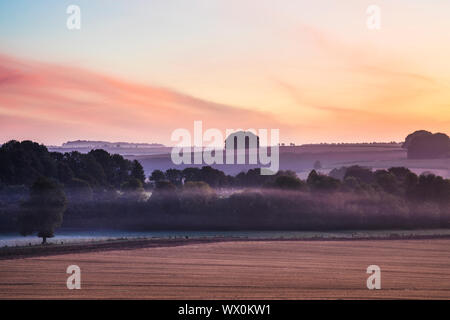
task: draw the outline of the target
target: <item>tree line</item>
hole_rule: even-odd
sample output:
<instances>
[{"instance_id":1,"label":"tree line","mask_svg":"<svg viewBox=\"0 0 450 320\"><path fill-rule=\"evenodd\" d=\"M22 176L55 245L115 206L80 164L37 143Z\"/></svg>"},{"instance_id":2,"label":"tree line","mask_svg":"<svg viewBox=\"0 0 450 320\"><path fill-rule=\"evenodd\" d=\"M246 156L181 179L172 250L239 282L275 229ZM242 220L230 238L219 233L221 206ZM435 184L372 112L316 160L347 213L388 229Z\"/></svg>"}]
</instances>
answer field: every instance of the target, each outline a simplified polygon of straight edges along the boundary
<instances>
[{"instance_id":1,"label":"tree line","mask_svg":"<svg viewBox=\"0 0 450 320\"><path fill-rule=\"evenodd\" d=\"M299 179L294 171L280 171L274 176L262 176L259 169L253 169L231 176L211 167L159 170L154 170L146 180L143 168L138 161L130 161L119 155L111 155L103 150L94 150L86 154L76 152L62 153L48 152L46 147L30 141L19 142L11 141L0 147L0 229L17 230L23 235L36 234L44 240L53 236L55 228L62 226L74 228L102 228L151 230L156 229L223 229L227 230L248 229L277 229L304 230L362 228L387 228L450 227L450 180L431 174L417 175L407 168L399 167L376 171L360 166L336 168L326 175L312 169L306 180Z\"/></svg>"}]
</instances>

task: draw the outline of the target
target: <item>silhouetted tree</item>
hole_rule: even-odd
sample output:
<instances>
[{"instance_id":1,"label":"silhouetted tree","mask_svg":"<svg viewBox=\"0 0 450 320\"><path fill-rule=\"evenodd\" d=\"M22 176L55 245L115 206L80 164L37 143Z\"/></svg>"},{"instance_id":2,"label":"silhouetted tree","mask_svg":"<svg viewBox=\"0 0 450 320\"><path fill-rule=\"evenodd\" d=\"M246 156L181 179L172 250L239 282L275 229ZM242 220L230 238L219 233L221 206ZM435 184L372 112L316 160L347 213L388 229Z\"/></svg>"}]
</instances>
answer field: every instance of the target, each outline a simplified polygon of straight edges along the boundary
<instances>
[{"instance_id":1,"label":"silhouetted tree","mask_svg":"<svg viewBox=\"0 0 450 320\"><path fill-rule=\"evenodd\" d=\"M37 231L39 236L43 239L42 243L46 244L46 239L54 236L54 229L60 226L62 222L64 212L67 206L67 202L65 194L60 185L44 177L39 177L30 189L30 196L28 200L22 204L22 212L18 219L20 232L24 236L29 235Z\"/></svg>"},{"instance_id":2,"label":"silhouetted tree","mask_svg":"<svg viewBox=\"0 0 450 320\"><path fill-rule=\"evenodd\" d=\"M136 160L134 160L132 164L131 176L136 179L138 179L143 185L145 182L145 175L144 170L141 164Z\"/></svg>"},{"instance_id":3,"label":"silhouetted tree","mask_svg":"<svg viewBox=\"0 0 450 320\"><path fill-rule=\"evenodd\" d=\"M358 179L362 182L368 184L375 182L375 178L373 173L371 169L356 165L348 168L347 169L345 174L344 179L348 177L353 177Z\"/></svg>"},{"instance_id":4,"label":"silhouetted tree","mask_svg":"<svg viewBox=\"0 0 450 320\"><path fill-rule=\"evenodd\" d=\"M408 144L407 151L408 159L426 159L443 158L450 157L450 138L445 134L439 133L434 134L423 134L413 137Z\"/></svg>"},{"instance_id":5,"label":"silhouetted tree","mask_svg":"<svg viewBox=\"0 0 450 320\"><path fill-rule=\"evenodd\" d=\"M313 191L320 191L324 192L335 191L339 189L340 185L340 180L335 179L331 177L325 175L319 174L314 170L312 170L308 176L307 180L307 184L309 188Z\"/></svg>"},{"instance_id":6,"label":"silhouetted tree","mask_svg":"<svg viewBox=\"0 0 450 320\"><path fill-rule=\"evenodd\" d=\"M193 167L189 167L182 170L182 175L185 180L185 182L194 181L200 181L201 179L201 173L200 168Z\"/></svg>"},{"instance_id":7,"label":"silhouetted tree","mask_svg":"<svg viewBox=\"0 0 450 320\"><path fill-rule=\"evenodd\" d=\"M102 167L91 154L87 154L82 156L83 160L82 165L82 171L79 175L79 178L88 181L91 185L96 186L106 186L107 182L106 175Z\"/></svg>"},{"instance_id":8,"label":"silhouetted tree","mask_svg":"<svg viewBox=\"0 0 450 320\"><path fill-rule=\"evenodd\" d=\"M374 173L376 181L376 182L384 191L388 193L395 194L399 192L398 188L398 184L396 176L390 172L386 170L378 170Z\"/></svg>"},{"instance_id":9,"label":"silhouetted tree","mask_svg":"<svg viewBox=\"0 0 450 320\"><path fill-rule=\"evenodd\" d=\"M65 183L69 182L74 179L75 179L75 176L72 170L67 164L62 161L58 161L57 166L57 178L60 182L65 184Z\"/></svg>"},{"instance_id":10,"label":"silhouetted tree","mask_svg":"<svg viewBox=\"0 0 450 320\"><path fill-rule=\"evenodd\" d=\"M275 187L280 189L291 190L306 190L306 183L296 177L285 175L280 176L276 177L274 184Z\"/></svg>"},{"instance_id":11,"label":"silhouetted tree","mask_svg":"<svg viewBox=\"0 0 450 320\"><path fill-rule=\"evenodd\" d=\"M431 136L432 134L431 132L424 130L418 130L410 134L405 138L405 142L403 143L402 148L408 149L413 139L417 137L424 136Z\"/></svg>"},{"instance_id":12,"label":"silhouetted tree","mask_svg":"<svg viewBox=\"0 0 450 320\"><path fill-rule=\"evenodd\" d=\"M240 186L249 187L254 187L268 185L270 186L275 180L276 176L286 175L290 175L292 172L285 172L280 170L276 175L261 175L261 168L254 168L256 169L251 169L246 172L242 172L237 175L235 179L235 183ZM295 172L294 175L296 177Z\"/></svg>"},{"instance_id":13,"label":"silhouetted tree","mask_svg":"<svg viewBox=\"0 0 450 320\"><path fill-rule=\"evenodd\" d=\"M156 182L161 181L166 179L165 174L160 170L154 170L149 178L150 181Z\"/></svg>"},{"instance_id":14,"label":"silhouetted tree","mask_svg":"<svg viewBox=\"0 0 450 320\"><path fill-rule=\"evenodd\" d=\"M225 173L221 171L213 168L209 166L205 166L200 169L200 180L205 182L209 185L213 187L217 187L222 186L226 183L226 178Z\"/></svg>"},{"instance_id":15,"label":"silhouetted tree","mask_svg":"<svg viewBox=\"0 0 450 320\"><path fill-rule=\"evenodd\" d=\"M18 185L23 184L30 185L40 176L45 176L55 178L57 174L56 163L52 158L46 147L30 141L26 141L20 142L13 140L3 144L0 148L0 180L7 185Z\"/></svg>"},{"instance_id":16,"label":"silhouetted tree","mask_svg":"<svg viewBox=\"0 0 450 320\"><path fill-rule=\"evenodd\" d=\"M410 190L409 197L414 201L433 201L439 203L450 203L450 179L443 179L442 177L431 174L423 174L420 175L417 183L414 188Z\"/></svg>"},{"instance_id":17,"label":"silhouetted tree","mask_svg":"<svg viewBox=\"0 0 450 320\"><path fill-rule=\"evenodd\" d=\"M175 185L179 186L180 184L181 186L181 181L183 176L181 171L177 169L168 169L167 171L166 169L165 176L167 180L168 180Z\"/></svg>"},{"instance_id":18,"label":"silhouetted tree","mask_svg":"<svg viewBox=\"0 0 450 320\"><path fill-rule=\"evenodd\" d=\"M125 182L130 178L130 174L131 162L128 160L124 159L121 155L115 154L111 156L111 159L114 173L112 183L114 187L118 188Z\"/></svg>"}]
</instances>

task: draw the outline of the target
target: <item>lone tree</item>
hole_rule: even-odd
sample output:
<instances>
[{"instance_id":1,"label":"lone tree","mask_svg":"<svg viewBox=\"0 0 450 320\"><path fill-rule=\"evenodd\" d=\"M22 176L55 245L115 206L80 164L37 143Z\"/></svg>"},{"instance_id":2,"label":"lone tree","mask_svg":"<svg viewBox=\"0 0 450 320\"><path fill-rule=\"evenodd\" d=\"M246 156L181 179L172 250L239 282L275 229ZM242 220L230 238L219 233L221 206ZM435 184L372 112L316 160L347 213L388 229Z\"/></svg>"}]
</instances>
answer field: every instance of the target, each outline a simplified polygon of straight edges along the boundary
<instances>
[{"instance_id":1,"label":"lone tree","mask_svg":"<svg viewBox=\"0 0 450 320\"><path fill-rule=\"evenodd\" d=\"M54 236L54 229L60 226L62 222L64 212L67 206L67 201L66 196L61 186L45 177L40 177L35 181L30 190L30 196L28 200L22 203L22 211L18 220L20 233L24 236L30 235L37 231L37 236L42 238L42 244L45 244L47 239Z\"/></svg>"}]
</instances>

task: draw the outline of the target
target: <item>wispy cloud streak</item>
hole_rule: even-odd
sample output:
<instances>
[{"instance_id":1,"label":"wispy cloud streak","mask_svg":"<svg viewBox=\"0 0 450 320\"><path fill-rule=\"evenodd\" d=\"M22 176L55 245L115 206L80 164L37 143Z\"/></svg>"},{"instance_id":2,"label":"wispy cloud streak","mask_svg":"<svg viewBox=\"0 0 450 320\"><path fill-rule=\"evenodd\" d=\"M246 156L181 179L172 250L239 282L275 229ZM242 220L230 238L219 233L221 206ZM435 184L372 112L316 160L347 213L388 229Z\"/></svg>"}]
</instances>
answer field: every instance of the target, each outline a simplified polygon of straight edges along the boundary
<instances>
[{"instance_id":1,"label":"wispy cloud streak","mask_svg":"<svg viewBox=\"0 0 450 320\"><path fill-rule=\"evenodd\" d=\"M231 128L270 128L282 126L273 115L255 111L241 107L227 105L205 100L169 89L128 82L106 75L74 67L62 66L30 61L25 61L0 54L0 117L9 121L3 121L2 139L17 137L30 138L35 137L44 142L59 143L65 140L78 138L126 139L134 141L160 141L168 143L172 130L182 127L191 128L194 120L202 120L206 126L222 129Z\"/></svg>"}]
</instances>

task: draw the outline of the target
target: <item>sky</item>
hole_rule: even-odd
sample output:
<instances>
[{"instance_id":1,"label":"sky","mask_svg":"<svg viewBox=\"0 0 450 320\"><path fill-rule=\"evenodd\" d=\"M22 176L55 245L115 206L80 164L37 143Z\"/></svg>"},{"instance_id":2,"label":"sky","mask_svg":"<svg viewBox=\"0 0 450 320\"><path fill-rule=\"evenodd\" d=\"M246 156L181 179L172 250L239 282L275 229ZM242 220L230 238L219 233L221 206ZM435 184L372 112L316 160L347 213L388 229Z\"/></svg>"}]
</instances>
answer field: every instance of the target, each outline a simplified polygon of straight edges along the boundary
<instances>
[{"instance_id":1,"label":"sky","mask_svg":"<svg viewBox=\"0 0 450 320\"><path fill-rule=\"evenodd\" d=\"M49 145L58 145L69 140L96 140L164 143L171 146L171 133L180 127L193 131L193 121L202 120L204 129L279 129L281 142L289 143L402 141L407 134L419 129L450 133L450 0L348 0L344 1L258 0L69 0L0 0L0 142L28 139ZM73 4L81 8L81 30L68 30L66 8ZM381 8L381 27L378 31L367 28L367 7L374 4Z\"/></svg>"}]
</instances>

